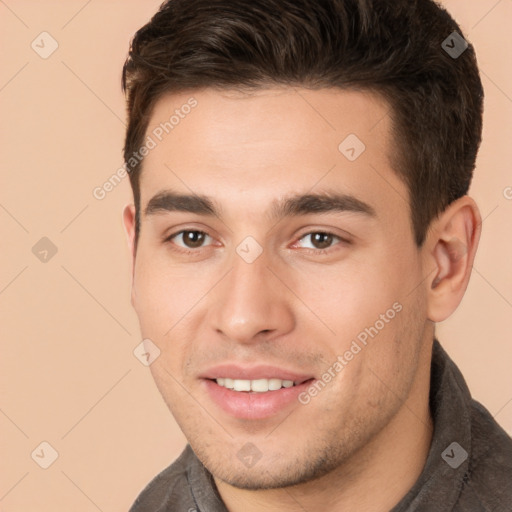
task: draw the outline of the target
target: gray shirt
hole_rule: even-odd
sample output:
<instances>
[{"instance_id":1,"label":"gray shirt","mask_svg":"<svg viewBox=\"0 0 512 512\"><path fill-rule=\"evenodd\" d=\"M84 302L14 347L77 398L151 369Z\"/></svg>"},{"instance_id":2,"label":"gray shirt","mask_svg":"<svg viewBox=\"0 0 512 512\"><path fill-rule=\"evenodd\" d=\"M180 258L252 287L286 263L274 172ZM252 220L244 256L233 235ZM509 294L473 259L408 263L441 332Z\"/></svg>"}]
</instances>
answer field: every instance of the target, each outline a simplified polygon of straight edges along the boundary
<instances>
[{"instance_id":1,"label":"gray shirt","mask_svg":"<svg viewBox=\"0 0 512 512\"><path fill-rule=\"evenodd\" d=\"M433 437L426 463L418 480L391 512L512 512L512 440L481 404L471 398L470 392L460 371L438 342L434 340L431 370L430 405L434 423ZM179 458L154 478L139 495L129 512L227 512L211 475L187 444Z\"/></svg>"}]
</instances>

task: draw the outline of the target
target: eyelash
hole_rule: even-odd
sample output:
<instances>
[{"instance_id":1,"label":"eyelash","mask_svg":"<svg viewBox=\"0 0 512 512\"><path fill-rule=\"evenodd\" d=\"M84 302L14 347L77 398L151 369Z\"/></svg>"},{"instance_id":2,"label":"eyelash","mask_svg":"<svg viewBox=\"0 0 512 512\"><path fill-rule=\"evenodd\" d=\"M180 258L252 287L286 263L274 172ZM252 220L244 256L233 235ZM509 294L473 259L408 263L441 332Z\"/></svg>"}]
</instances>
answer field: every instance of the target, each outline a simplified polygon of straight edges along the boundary
<instances>
[{"instance_id":1,"label":"eyelash","mask_svg":"<svg viewBox=\"0 0 512 512\"><path fill-rule=\"evenodd\" d=\"M196 249L186 249L177 245L172 243L172 240L179 235L187 232L205 234L203 235L210 236L205 231L190 229L186 229L173 233L164 239L164 243L169 243L174 247L171 249L185 255L198 254L205 247L200 247ZM301 235L298 239L298 241L302 240L304 237L315 234L321 234L334 237L340 241L343 245L350 245L350 241L339 236L331 232L327 231L316 230L314 231L310 231ZM302 249L308 254L323 255L331 252L334 245L326 249L314 249L306 248Z\"/></svg>"}]
</instances>

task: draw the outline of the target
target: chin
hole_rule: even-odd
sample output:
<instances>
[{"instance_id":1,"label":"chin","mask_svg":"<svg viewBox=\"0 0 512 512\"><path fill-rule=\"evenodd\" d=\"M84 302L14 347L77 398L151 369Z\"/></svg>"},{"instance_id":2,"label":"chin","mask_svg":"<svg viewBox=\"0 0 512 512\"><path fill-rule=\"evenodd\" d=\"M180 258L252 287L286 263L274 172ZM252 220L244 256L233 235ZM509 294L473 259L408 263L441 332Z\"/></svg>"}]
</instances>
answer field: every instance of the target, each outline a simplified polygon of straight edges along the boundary
<instances>
[{"instance_id":1,"label":"chin","mask_svg":"<svg viewBox=\"0 0 512 512\"><path fill-rule=\"evenodd\" d=\"M283 461L283 459L271 460L266 463L261 461L250 468L241 468L239 464L234 465L227 460L220 460L216 458L212 464L198 455L201 461L214 477L236 488L246 490L266 490L290 487L320 478L333 470L339 465L339 461L321 457L314 461L302 462L298 460ZM275 464L280 460L282 464Z\"/></svg>"}]
</instances>

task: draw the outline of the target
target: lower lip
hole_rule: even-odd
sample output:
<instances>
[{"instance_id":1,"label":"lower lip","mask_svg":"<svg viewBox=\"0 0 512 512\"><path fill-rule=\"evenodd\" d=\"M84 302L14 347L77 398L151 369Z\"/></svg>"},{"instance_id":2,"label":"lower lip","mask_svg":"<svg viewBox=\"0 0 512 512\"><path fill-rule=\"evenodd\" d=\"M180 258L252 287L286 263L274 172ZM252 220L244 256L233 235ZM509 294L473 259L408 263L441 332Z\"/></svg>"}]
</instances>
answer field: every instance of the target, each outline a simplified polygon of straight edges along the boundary
<instances>
[{"instance_id":1,"label":"lower lip","mask_svg":"<svg viewBox=\"0 0 512 512\"><path fill-rule=\"evenodd\" d=\"M295 386L267 392L240 392L228 389L217 384L214 380L204 379L204 383L211 398L219 407L232 416L242 419L263 419L273 416L294 403L298 404L298 395L306 390L314 381L314 379L309 380Z\"/></svg>"}]
</instances>

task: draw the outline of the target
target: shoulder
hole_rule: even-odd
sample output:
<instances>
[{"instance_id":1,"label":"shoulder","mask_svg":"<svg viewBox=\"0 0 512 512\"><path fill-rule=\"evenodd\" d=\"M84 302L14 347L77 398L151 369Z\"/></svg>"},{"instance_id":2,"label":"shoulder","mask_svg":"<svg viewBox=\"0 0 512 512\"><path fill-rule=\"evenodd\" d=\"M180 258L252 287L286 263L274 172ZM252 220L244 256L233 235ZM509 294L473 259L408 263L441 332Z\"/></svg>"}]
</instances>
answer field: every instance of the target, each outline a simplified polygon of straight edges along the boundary
<instances>
[{"instance_id":1,"label":"shoulder","mask_svg":"<svg viewBox=\"0 0 512 512\"><path fill-rule=\"evenodd\" d=\"M507 512L512 510L512 439L496 421L485 407L475 400L471 400L471 458L467 475L464 482L460 500L473 507L477 504L484 510L491 510L495 512Z\"/></svg>"},{"instance_id":2,"label":"shoulder","mask_svg":"<svg viewBox=\"0 0 512 512\"><path fill-rule=\"evenodd\" d=\"M188 481L188 471L193 460L193 452L188 444L181 454L175 461L153 478L145 488L141 492L132 506L129 512L170 512L186 510L194 505Z\"/></svg>"}]
</instances>

